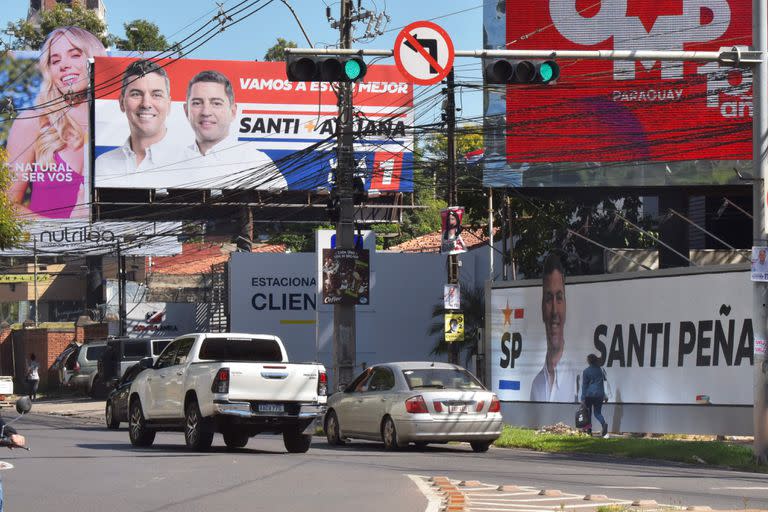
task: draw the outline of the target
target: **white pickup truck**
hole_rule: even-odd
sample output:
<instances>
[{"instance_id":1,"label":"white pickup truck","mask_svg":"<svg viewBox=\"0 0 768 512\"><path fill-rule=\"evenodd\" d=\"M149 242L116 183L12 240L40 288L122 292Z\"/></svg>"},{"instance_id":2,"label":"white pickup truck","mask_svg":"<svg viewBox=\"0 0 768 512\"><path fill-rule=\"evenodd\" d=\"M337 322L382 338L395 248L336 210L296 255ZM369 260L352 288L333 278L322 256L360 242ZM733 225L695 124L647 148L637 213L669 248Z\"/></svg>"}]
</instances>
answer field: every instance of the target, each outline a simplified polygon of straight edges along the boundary
<instances>
[{"instance_id":1,"label":"white pickup truck","mask_svg":"<svg viewBox=\"0 0 768 512\"><path fill-rule=\"evenodd\" d=\"M240 448L246 445L250 437L262 432L282 433L287 452L302 453L309 449L312 433L303 433L324 411L327 398L327 375L323 365L316 363L289 363L285 349L280 339L271 335L228 333L194 333L173 339L153 364L150 357L139 362L146 367L131 384L129 399L129 437L133 446L152 446L157 431L183 431L188 448L200 451L207 450L211 445L215 432L222 433L227 448Z\"/></svg>"}]
</instances>

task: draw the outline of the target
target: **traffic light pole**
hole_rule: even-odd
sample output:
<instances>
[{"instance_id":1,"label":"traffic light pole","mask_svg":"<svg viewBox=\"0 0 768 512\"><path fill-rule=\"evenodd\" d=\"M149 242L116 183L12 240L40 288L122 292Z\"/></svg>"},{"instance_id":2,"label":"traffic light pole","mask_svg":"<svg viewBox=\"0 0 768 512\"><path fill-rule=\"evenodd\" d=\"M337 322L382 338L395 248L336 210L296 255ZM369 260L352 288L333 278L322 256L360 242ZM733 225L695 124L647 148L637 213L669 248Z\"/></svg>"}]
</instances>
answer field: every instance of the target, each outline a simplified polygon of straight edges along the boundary
<instances>
[{"instance_id":1,"label":"traffic light pole","mask_svg":"<svg viewBox=\"0 0 768 512\"><path fill-rule=\"evenodd\" d=\"M768 246L765 182L768 177L768 83L768 0L753 0L752 7L753 31L753 46L749 49L736 47L714 51L600 50L489 50L455 51L455 57L526 59L593 59L597 60L717 62L724 65L752 67L753 73L753 210L753 242L755 246ZM753 424L754 433L753 452L756 460L762 463L768 463L768 356L765 345L768 335L768 282L753 282L753 301L752 320L755 343L753 373ZM393 50L352 49L347 46L341 49L290 49L289 53L299 55L348 55L388 57L393 55Z\"/></svg>"},{"instance_id":2,"label":"traffic light pole","mask_svg":"<svg viewBox=\"0 0 768 512\"><path fill-rule=\"evenodd\" d=\"M456 124L455 111L456 113L455 101L455 92L454 73L452 69L446 77L446 104L445 108L446 112L447 136L447 168L448 174L447 195L449 207L457 206L458 201L457 196L456 151L455 134ZM448 284L459 284L459 266L458 255L454 254L448 254ZM449 361L454 364L459 364L459 349L458 342L453 341L450 346L449 357Z\"/></svg>"},{"instance_id":3,"label":"traffic light pole","mask_svg":"<svg viewBox=\"0 0 768 512\"><path fill-rule=\"evenodd\" d=\"M337 128L338 152L336 175L336 185L339 196L339 218L336 229L336 247L342 249L354 249L354 211L352 182L354 169L353 142L353 124L352 85L348 82L340 82L338 86L339 110ZM355 306L346 304L334 304L333 347L335 372L337 385L351 383L354 377L356 358L356 327ZM352 7L352 0L341 0L340 34L341 49L349 49L351 45Z\"/></svg>"}]
</instances>

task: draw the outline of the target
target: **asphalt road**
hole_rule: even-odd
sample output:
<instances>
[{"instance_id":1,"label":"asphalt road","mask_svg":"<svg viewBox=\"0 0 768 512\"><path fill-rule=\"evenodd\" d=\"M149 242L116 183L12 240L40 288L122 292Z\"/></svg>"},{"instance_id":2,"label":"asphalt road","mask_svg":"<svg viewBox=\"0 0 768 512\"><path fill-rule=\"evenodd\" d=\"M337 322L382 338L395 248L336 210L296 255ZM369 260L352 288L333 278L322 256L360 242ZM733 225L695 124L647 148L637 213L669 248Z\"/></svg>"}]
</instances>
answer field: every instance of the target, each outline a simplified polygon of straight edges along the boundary
<instances>
[{"instance_id":1,"label":"asphalt road","mask_svg":"<svg viewBox=\"0 0 768 512\"><path fill-rule=\"evenodd\" d=\"M486 454L474 454L468 445L448 445L395 453L384 452L380 443L355 442L341 449L331 448L319 437L307 454L287 454L279 436L256 436L243 451L227 452L219 435L211 452L202 454L185 451L182 433L159 433L154 447L147 449L130 448L126 428L113 432L82 419L34 415L19 420L18 429L28 438L32 451L0 452L0 457L16 467L2 472L8 510L31 512L99 511L120 512L243 510L263 510L328 512L426 511L428 500L408 475L443 476L458 480L477 480L486 484L527 486L583 494L603 494L620 499L651 499L670 505L706 505L720 509L768 508L768 476L690 466L627 461L607 457L589 458L493 448Z\"/></svg>"}]
</instances>

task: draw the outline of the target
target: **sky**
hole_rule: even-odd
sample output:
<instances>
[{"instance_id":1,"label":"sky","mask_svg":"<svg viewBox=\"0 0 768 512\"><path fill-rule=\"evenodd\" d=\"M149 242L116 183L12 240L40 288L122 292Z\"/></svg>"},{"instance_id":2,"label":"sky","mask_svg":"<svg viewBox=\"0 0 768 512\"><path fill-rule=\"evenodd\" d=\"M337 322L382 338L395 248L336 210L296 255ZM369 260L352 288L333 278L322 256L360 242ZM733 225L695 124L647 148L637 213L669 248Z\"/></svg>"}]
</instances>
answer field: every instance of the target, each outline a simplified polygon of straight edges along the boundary
<instances>
[{"instance_id":1,"label":"sky","mask_svg":"<svg viewBox=\"0 0 768 512\"><path fill-rule=\"evenodd\" d=\"M392 49L395 38L402 27L419 20L431 20L445 29L453 41L456 50L482 49L482 5L484 0L362 0L362 7L375 12L386 12L391 18L384 35L371 40L352 43L354 48ZM262 60L266 50L274 44L278 36L295 42L301 47L307 47L306 40L290 10L282 0L273 0L264 9L219 34L205 45L188 56L188 58L234 60ZM218 10L215 0L103 0L107 10L108 31L124 38L124 23L141 18L154 22L171 43L184 39L212 18ZM338 0L286 0L296 13L313 43L318 47L335 46L338 40L338 31L330 28L326 15L326 5L331 7L332 16L338 18L340 7ZM476 117L482 115L482 93L476 90L458 88L457 93L457 106L463 109L457 117ZM29 0L0 0L0 28L5 28L8 22L26 17ZM481 78L479 59L462 59L456 63L457 84L463 79L478 82ZM430 122L440 115L435 108L422 118L422 122ZM219 0L225 9L235 7L241 0ZM385 59L382 63L393 63L392 59ZM418 86L415 91L418 98L420 90ZM365 28L360 24L359 33Z\"/></svg>"}]
</instances>

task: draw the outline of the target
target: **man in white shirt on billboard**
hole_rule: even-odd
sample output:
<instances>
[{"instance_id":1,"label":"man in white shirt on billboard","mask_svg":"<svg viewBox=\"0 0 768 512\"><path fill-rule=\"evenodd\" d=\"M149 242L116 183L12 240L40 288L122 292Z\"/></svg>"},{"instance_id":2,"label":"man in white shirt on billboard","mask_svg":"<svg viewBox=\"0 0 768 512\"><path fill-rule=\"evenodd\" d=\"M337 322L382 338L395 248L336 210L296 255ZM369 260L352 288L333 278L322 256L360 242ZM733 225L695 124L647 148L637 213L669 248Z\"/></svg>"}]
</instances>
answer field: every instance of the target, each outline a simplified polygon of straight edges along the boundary
<instances>
[{"instance_id":1,"label":"man in white shirt on billboard","mask_svg":"<svg viewBox=\"0 0 768 512\"><path fill-rule=\"evenodd\" d=\"M543 271L542 316L545 328L547 345L544 366L532 381L530 401L555 402L573 402L578 401L576 395L576 378L578 374L577 369L570 366L563 358L565 346L564 333L564 326L566 318L565 275L564 269L558 255L550 254L545 261Z\"/></svg>"},{"instance_id":2,"label":"man in white shirt on billboard","mask_svg":"<svg viewBox=\"0 0 768 512\"><path fill-rule=\"evenodd\" d=\"M219 71L207 70L196 74L189 82L184 110L195 134L195 142L186 149L185 162L189 172L187 178L190 183L187 188L214 189L228 189L245 188L267 190L283 190L287 188L287 182L276 166L266 154L256 148L254 143L249 141L238 141L236 134L230 133L232 122L236 119L237 109L233 90L229 79Z\"/></svg>"},{"instance_id":3,"label":"man in white shirt on billboard","mask_svg":"<svg viewBox=\"0 0 768 512\"><path fill-rule=\"evenodd\" d=\"M136 176L147 171L159 172L169 167L179 160L180 148L166 141L167 130L166 121L171 109L170 82L166 71L153 61L139 60L129 64L123 74L119 102L120 110L126 114L130 130L130 135L123 145L100 155L95 161L96 186L102 188L162 188L165 184L145 181L139 185ZM147 176L152 181L152 175Z\"/></svg>"}]
</instances>

